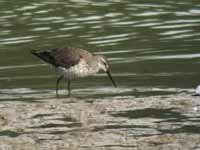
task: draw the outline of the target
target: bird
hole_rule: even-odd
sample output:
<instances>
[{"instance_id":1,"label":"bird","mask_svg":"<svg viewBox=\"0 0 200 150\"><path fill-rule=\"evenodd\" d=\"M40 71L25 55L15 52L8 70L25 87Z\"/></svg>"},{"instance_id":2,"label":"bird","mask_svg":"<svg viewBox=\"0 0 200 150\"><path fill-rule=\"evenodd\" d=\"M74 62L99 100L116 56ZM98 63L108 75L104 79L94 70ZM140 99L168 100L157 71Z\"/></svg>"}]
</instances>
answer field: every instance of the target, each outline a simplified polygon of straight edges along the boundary
<instances>
[{"instance_id":1,"label":"bird","mask_svg":"<svg viewBox=\"0 0 200 150\"><path fill-rule=\"evenodd\" d=\"M70 97L71 93L71 81L75 79L90 76L96 74L101 70L103 70L108 76L112 83L114 87L118 87L110 72L110 65L107 59L104 55L98 55L90 52L86 50L80 48L68 47L64 47L62 48L57 48L40 51L35 50L31 50L31 53L35 56L40 58L40 59L54 67L59 76L56 81L56 95L58 98L58 90L59 84L62 79L67 79L68 83L68 97Z\"/></svg>"}]
</instances>

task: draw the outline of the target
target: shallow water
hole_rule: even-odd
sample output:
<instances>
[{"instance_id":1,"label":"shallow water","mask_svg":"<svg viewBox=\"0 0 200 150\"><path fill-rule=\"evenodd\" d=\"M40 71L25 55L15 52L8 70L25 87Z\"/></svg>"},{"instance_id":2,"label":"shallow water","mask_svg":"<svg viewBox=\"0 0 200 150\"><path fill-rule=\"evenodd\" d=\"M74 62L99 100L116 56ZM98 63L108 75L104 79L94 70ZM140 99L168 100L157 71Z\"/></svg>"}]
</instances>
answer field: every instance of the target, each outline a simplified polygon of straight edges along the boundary
<instances>
[{"instance_id":1,"label":"shallow water","mask_svg":"<svg viewBox=\"0 0 200 150\"><path fill-rule=\"evenodd\" d=\"M41 61L30 54L30 50L43 50L66 46L70 46L82 48L98 54L103 54L108 57L111 65L111 72L119 87L115 89L104 72L89 78L78 79L72 82L72 96L81 101L87 101L91 102L101 99L104 103L117 97L134 101L136 97L145 98L161 95L163 96L174 95L181 93L188 95L192 95L196 86L200 83L199 77L200 53L199 49L200 33L200 4L198 0L182 0L181 2L172 0L162 1L111 0L107 1L76 0L60 1L55 0L31 1L27 1L23 0L15 2L2 0L0 3L0 99L1 103L11 103L16 106L19 102L24 103L35 104L35 102L55 98L55 87L56 75L53 68L45 64ZM192 119L191 114L185 119L181 119L184 115L184 111L180 111L179 114L173 112L174 106L170 105L160 109L154 108L152 103L140 111L134 110L129 110L129 106L119 116L126 116L130 119L134 117L144 122L148 116L159 114L168 114L162 117L177 119L179 124L184 125L178 133L184 133L189 130L196 130L199 125L199 121L196 121L196 125L186 121ZM66 83L62 82L60 86L60 97L65 98L67 94L66 87ZM134 126L124 125L127 133L132 132ZM2 131L2 135L7 134L15 135L14 133ZM118 125L110 127L119 131ZM137 132L147 132L143 128ZM184 127L185 122L190 129ZM146 133L140 136L146 137ZM168 134L175 130L170 130ZM133 132L133 137L137 134ZM140 109L136 107L133 109ZM160 100L162 104L162 98Z\"/></svg>"},{"instance_id":2,"label":"shallow water","mask_svg":"<svg viewBox=\"0 0 200 150\"><path fill-rule=\"evenodd\" d=\"M92 52L103 54L108 57L112 66L111 70L114 77L120 87L126 89L133 90L138 87L192 88L199 83L199 73L198 69L200 56L199 47L200 33L198 33L200 21L199 17L200 13L199 9L200 5L198 1L183 1L179 2L169 1L162 2L148 1L103 1L99 2L89 1L46 1L37 1L31 2L23 1L12 3L13 2L2 1L0 6L1 10L0 21L1 26L0 31L0 88L15 88L27 88L45 90L50 90L55 88L55 75L54 70L42 64L43 62L30 55L30 50L41 50L50 49L58 47L69 46L79 47L90 50ZM103 73L100 76L92 78L92 82L87 78L79 80L73 82L73 89L95 89L101 87L110 87L113 92L115 92L107 78ZM62 88L65 88L63 83Z\"/></svg>"}]
</instances>

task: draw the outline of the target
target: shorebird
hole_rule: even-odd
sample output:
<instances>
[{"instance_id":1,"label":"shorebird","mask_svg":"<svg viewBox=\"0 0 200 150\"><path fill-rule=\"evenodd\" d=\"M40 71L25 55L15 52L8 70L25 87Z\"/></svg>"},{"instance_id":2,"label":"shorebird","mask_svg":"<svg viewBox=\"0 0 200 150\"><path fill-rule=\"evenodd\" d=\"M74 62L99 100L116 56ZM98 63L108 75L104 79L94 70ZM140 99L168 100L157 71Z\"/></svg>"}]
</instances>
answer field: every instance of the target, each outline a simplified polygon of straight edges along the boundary
<instances>
[{"instance_id":1,"label":"shorebird","mask_svg":"<svg viewBox=\"0 0 200 150\"><path fill-rule=\"evenodd\" d=\"M61 48L44 51L39 52L34 50L31 51L32 54L38 57L45 62L51 65L55 68L59 75L59 76L56 82L56 95L58 98L58 87L61 79L67 79L68 83L68 96L70 97L71 92L71 88L70 86L71 80L82 77L93 75L97 73L101 70L102 70L107 73L108 76L112 82L115 88L117 86L109 71L110 66L105 56L101 55L96 55L87 51L82 49L76 48L64 47L66 48Z\"/></svg>"}]
</instances>

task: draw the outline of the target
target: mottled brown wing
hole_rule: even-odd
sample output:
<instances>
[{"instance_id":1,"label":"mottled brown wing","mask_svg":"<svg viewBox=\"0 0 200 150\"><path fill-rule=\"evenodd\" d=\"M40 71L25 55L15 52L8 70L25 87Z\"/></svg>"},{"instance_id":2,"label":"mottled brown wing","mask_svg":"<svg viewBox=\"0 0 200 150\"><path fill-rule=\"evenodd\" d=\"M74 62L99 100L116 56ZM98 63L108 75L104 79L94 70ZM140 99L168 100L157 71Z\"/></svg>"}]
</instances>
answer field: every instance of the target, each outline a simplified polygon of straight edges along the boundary
<instances>
[{"instance_id":1,"label":"mottled brown wing","mask_svg":"<svg viewBox=\"0 0 200 150\"><path fill-rule=\"evenodd\" d=\"M92 56L92 54L84 50L75 48L63 48L61 49L57 49L52 51L52 55L54 58L55 62L57 66L61 66L67 68L67 69L79 63L80 59L84 58L87 59Z\"/></svg>"},{"instance_id":2,"label":"mottled brown wing","mask_svg":"<svg viewBox=\"0 0 200 150\"><path fill-rule=\"evenodd\" d=\"M80 59L78 55L75 55L72 49L67 48L64 48L60 49L56 49L52 50L51 55L52 57L53 55L56 66L59 66L67 68L67 69L71 67L72 66L73 66L78 63Z\"/></svg>"}]
</instances>

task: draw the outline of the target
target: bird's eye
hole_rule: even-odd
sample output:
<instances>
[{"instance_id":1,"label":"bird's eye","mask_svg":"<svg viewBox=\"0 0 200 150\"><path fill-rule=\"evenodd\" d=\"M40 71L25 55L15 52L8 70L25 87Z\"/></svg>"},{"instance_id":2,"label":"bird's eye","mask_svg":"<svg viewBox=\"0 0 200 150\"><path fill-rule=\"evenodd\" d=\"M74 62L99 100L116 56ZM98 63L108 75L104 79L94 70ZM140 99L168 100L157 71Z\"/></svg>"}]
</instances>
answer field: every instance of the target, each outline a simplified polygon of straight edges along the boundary
<instances>
[{"instance_id":1,"label":"bird's eye","mask_svg":"<svg viewBox=\"0 0 200 150\"><path fill-rule=\"evenodd\" d=\"M105 66L107 66L107 63L104 61L102 61Z\"/></svg>"}]
</instances>

